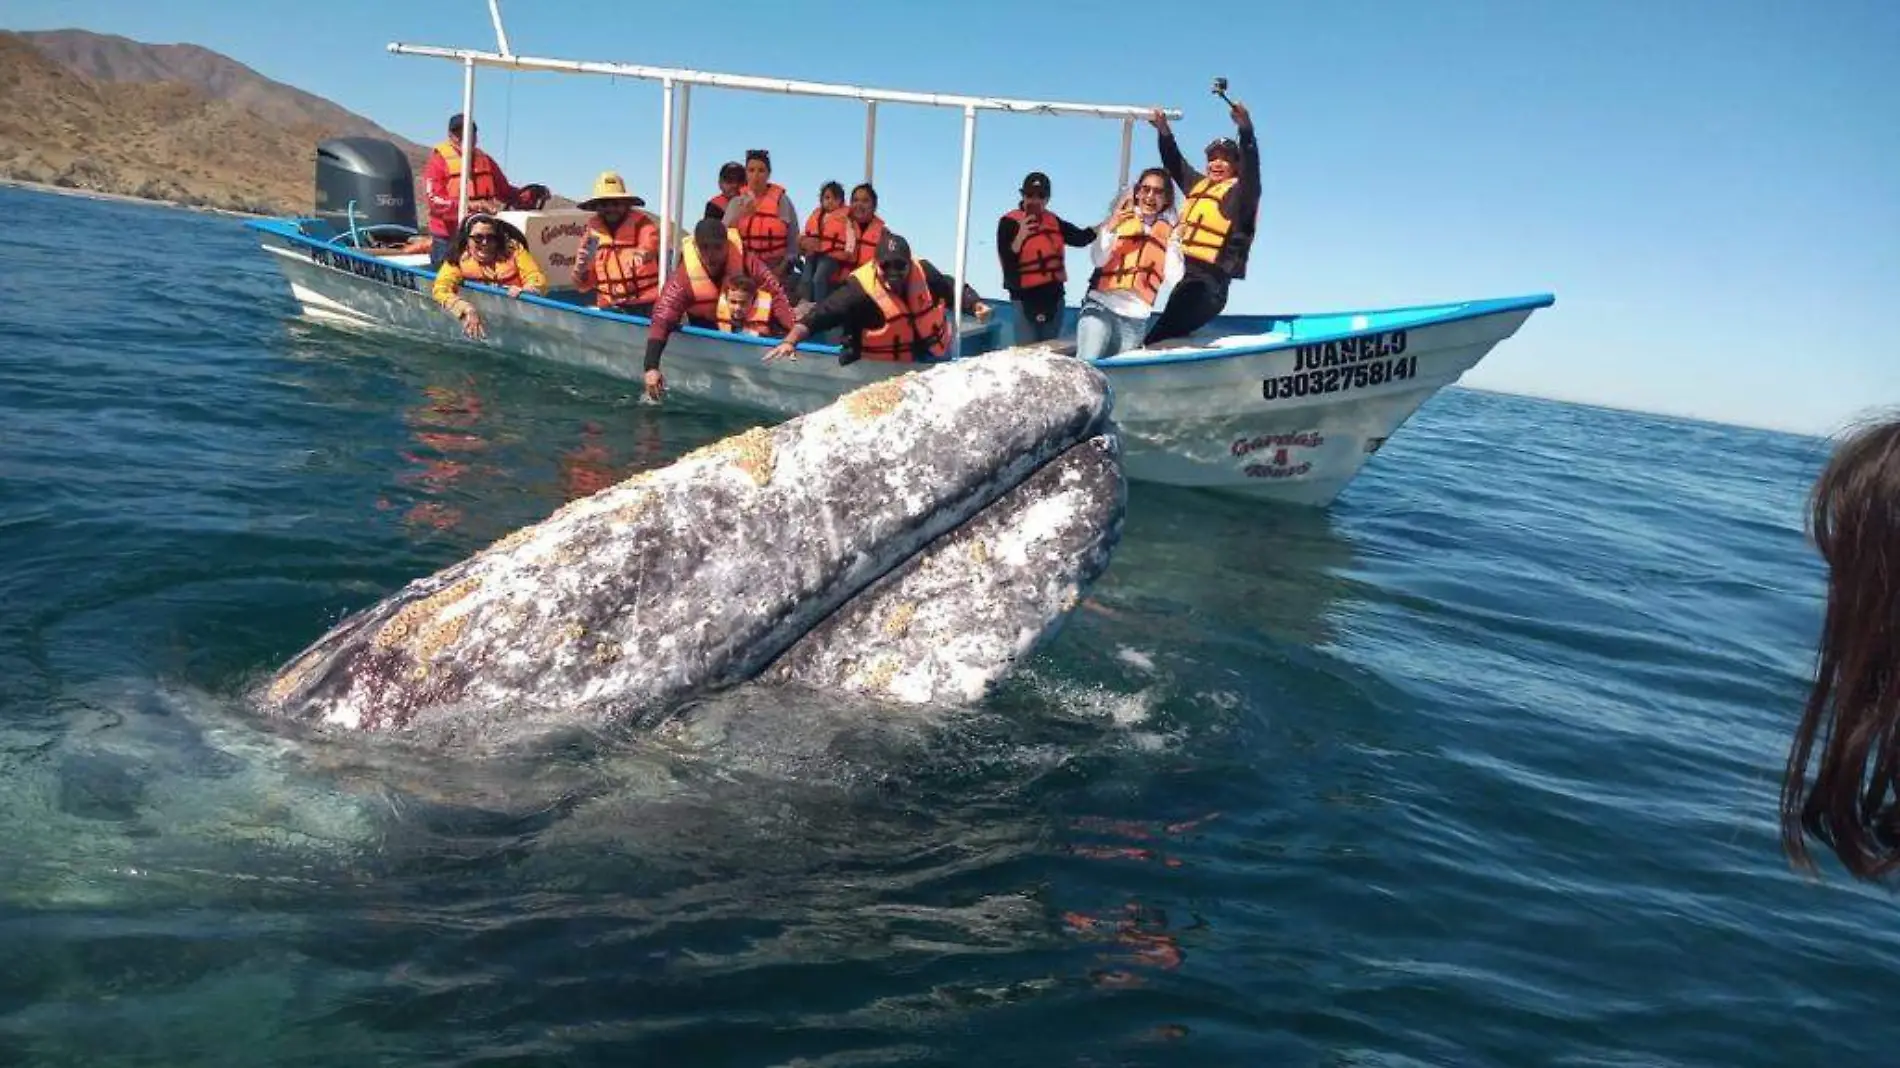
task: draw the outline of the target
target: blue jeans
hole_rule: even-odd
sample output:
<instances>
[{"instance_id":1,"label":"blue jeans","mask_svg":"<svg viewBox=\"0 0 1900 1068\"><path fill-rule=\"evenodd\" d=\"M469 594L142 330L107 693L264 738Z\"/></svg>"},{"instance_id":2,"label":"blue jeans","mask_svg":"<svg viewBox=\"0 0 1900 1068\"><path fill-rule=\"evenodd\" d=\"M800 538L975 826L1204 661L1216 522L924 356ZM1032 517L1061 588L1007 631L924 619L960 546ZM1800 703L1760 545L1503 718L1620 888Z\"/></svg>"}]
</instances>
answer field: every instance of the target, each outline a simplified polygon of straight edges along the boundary
<instances>
[{"instance_id":1,"label":"blue jeans","mask_svg":"<svg viewBox=\"0 0 1900 1068\"><path fill-rule=\"evenodd\" d=\"M839 266L838 261L828 256L808 255L804 257L804 287L807 298L814 304L821 303L835 288L832 279Z\"/></svg>"},{"instance_id":2,"label":"blue jeans","mask_svg":"<svg viewBox=\"0 0 1900 1068\"><path fill-rule=\"evenodd\" d=\"M1090 360L1106 358L1141 346L1148 317L1132 318L1117 315L1089 296L1082 302L1078 319L1076 356L1081 359Z\"/></svg>"}]
</instances>

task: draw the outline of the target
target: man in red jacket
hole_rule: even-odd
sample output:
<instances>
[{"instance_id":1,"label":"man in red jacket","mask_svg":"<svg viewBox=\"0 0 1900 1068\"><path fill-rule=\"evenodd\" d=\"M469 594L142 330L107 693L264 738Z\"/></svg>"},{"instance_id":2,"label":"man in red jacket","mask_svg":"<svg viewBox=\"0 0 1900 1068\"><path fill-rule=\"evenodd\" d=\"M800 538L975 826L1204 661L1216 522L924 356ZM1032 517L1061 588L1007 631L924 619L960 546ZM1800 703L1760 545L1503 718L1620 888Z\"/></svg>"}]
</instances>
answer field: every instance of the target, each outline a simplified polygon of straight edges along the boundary
<instances>
[{"instance_id":1,"label":"man in red jacket","mask_svg":"<svg viewBox=\"0 0 1900 1068\"><path fill-rule=\"evenodd\" d=\"M779 330L789 330L794 324L792 302L771 266L745 250L738 231L725 228L718 220L707 218L697 222L691 239L681 251L680 262L668 278L650 316L650 327L644 363L644 382L648 399L660 399L665 387L659 364L669 337L684 324L716 328L716 309L726 278L739 273L750 275L762 290L773 295L773 317Z\"/></svg>"},{"instance_id":2,"label":"man in red jacket","mask_svg":"<svg viewBox=\"0 0 1900 1068\"><path fill-rule=\"evenodd\" d=\"M458 113L449 119L447 139L435 146L423 170L431 239L430 267L439 267L464 216L458 213L462 169L464 165L464 116ZM469 167L468 212L496 212L511 207L534 210L545 204L549 191L542 185L512 186L492 157L473 143L478 137L478 124L468 123L468 139L473 149L467 163Z\"/></svg>"}]
</instances>

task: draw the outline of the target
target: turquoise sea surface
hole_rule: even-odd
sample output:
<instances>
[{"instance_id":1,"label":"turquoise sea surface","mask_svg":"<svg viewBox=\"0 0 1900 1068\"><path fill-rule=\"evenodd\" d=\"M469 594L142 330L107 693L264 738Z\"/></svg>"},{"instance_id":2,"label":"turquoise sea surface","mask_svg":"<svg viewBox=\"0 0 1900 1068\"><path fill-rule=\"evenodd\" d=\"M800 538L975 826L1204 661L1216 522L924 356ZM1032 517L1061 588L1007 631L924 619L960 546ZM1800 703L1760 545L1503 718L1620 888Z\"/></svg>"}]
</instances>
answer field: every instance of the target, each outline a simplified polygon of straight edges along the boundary
<instances>
[{"instance_id":1,"label":"turquoise sea surface","mask_svg":"<svg viewBox=\"0 0 1900 1068\"><path fill-rule=\"evenodd\" d=\"M250 715L238 695L341 617L594 489L754 422L683 398L642 406L634 384L460 348L344 333L301 322L280 278L236 219L0 189L0 753L0 1064L389 1065L1880 1065L1900 1061L1900 903L1882 891L1791 874L1775 839L1776 786L1819 629L1823 571L1802 532L1802 503L1828 441L1450 388L1427 404L1328 512L1309 512L1136 483L1125 539L1108 574L1055 642L991 702L957 716L883 721L749 687L706 701L685 736L525 763L423 758L365 740L298 739Z\"/></svg>"}]
</instances>

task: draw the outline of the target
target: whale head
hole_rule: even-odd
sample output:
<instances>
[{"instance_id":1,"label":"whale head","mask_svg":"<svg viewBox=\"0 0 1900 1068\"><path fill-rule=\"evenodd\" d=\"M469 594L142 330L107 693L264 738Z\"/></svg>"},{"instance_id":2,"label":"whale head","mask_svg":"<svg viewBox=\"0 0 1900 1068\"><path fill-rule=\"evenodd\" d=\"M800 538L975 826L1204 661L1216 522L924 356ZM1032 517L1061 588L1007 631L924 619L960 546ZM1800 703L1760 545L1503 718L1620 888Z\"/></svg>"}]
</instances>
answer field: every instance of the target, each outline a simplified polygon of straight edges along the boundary
<instances>
[{"instance_id":1,"label":"whale head","mask_svg":"<svg viewBox=\"0 0 1900 1068\"><path fill-rule=\"evenodd\" d=\"M777 427L750 429L585 497L345 619L260 686L253 698L268 714L349 730L393 733L434 745L475 748L656 722L695 694L752 680L802 684L912 705L976 701L1055 631L1107 564L1120 531L1126 493L1108 383L1091 364L1030 348L986 355L877 381Z\"/></svg>"}]
</instances>

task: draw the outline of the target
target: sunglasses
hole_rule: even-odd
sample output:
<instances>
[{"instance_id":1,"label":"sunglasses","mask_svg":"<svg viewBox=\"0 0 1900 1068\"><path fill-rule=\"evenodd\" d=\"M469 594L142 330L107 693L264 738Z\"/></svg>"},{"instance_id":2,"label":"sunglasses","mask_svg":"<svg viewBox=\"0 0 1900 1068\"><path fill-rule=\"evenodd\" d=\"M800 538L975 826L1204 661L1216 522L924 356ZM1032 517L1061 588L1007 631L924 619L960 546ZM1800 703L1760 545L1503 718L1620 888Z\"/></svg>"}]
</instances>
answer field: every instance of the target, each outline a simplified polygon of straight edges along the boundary
<instances>
[{"instance_id":1,"label":"sunglasses","mask_svg":"<svg viewBox=\"0 0 1900 1068\"><path fill-rule=\"evenodd\" d=\"M500 241L500 235L493 232L479 232L477 233L471 233L470 238L471 242L484 243L494 243Z\"/></svg>"},{"instance_id":2,"label":"sunglasses","mask_svg":"<svg viewBox=\"0 0 1900 1068\"><path fill-rule=\"evenodd\" d=\"M1143 184L1137 187L1137 192L1158 195L1164 195L1167 191L1166 187Z\"/></svg>"}]
</instances>

